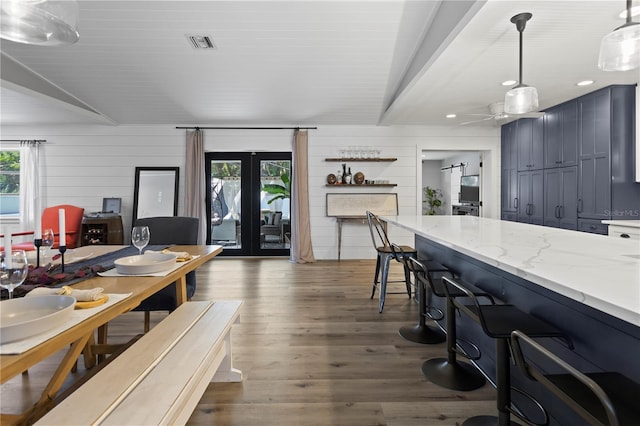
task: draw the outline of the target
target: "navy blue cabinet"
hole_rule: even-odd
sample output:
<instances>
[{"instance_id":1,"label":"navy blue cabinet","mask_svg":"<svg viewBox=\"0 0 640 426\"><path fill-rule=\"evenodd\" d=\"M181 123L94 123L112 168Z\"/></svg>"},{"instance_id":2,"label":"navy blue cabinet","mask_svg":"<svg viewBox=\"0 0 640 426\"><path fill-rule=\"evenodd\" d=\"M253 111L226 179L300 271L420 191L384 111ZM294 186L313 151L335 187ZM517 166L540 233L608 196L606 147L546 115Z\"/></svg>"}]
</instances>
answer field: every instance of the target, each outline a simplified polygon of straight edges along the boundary
<instances>
[{"instance_id":1,"label":"navy blue cabinet","mask_svg":"<svg viewBox=\"0 0 640 426\"><path fill-rule=\"evenodd\" d=\"M518 222L522 222L540 225L543 225L544 202L543 189L543 178L544 174L543 170L534 170L536 171L522 172L518 172L518 193L516 207L517 205L517 218Z\"/></svg>"},{"instance_id":2,"label":"navy blue cabinet","mask_svg":"<svg viewBox=\"0 0 640 426\"><path fill-rule=\"evenodd\" d=\"M517 209L516 205L517 191L517 155L516 134L517 122L513 122L502 126L501 131L501 219L506 220L515 221L517 218Z\"/></svg>"},{"instance_id":3,"label":"navy blue cabinet","mask_svg":"<svg viewBox=\"0 0 640 426\"><path fill-rule=\"evenodd\" d=\"M578 225L577 204L577 166L554 168L544 170L544 225L566 229L577 230Z\"/></svg>"},{"instance_id":4,"label":"navy blue cabinet","mask_svg":"<svg viewBox=\"0 0 640 426\"><path fill-rule=\"evenodd\" d=\"M528 118L517 120L516 137L518 165L518 171L538 170L543 168L543 118Z\"/></svg>"},{"instance_id":5,"label":"navy blue cabinet","mask_svg":"<svg viewBox=\"0 0 640 426\"><path fill-rule=\"evenodd\" d=\"M600 222L605 219L640 219L640 183L635 182L635 86L619 85L605 88L545 110L544 120L522 119L502 126L502 218L546 225L596 233L607 233L607 226ZM543 174L532 173L538 169L542 157Z\"/></svg>"},{"instance_id":6,"label":"navy blue cabinet","mask_svg":"<svg viewBox=\"0 0 640 426\"><path fill-rule=\"evenodd\" d=\"M580 228L589 232L600 233L607 233L606 227L598 226L599 221L606 219L640 219L640 184L636 183L633 175L634 171L633 147L634 143L635 88L631 86L612 86L584 96L578 99L580 124L579 147L578 213L580 220Z\"/></svg>"},{"instance_id":7,"label":"navy blue cabinet","mask_svg":"<svg viewBox=\"0 0 640 426\"><path fill-rule=\"evenodd\" d=\"M577 165L578 139L578 107L576 101L571 101L555 107L545 110L544 123L544 168L564 167Z\"/></svg>"}]
</instances>

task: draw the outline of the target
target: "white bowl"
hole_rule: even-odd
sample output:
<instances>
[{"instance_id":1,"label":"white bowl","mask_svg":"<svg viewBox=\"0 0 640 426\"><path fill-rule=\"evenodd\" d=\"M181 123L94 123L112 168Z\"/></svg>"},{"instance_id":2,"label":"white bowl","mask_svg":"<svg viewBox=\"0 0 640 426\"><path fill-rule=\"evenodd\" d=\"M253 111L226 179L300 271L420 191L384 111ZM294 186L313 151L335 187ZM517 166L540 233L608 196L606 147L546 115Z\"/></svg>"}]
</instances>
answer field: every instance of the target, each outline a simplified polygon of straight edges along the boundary
<instances>
[{"instance_id":1,"label":"white bowl","mask_svg":"<svg viewBox=\"0 0 640 426\"><path fill-rule=\"evenodd\" d=\"M147 254L130 256L118 259L114 263L118 273L128 275L136 275L156 273L167 270L174 266L176 262L176 257L174 254L156 253L145 253Z\"/></svg>"},{"instance_id":2,"label":"white bowl","mask_svg":"<svg viewBox=\"0 0 640 426\"><path fill-rule=\"evenodd\" d=\"M3 344L31 337L62 325L73 311L76 300L70 296L45 295L41 296L24 297L2 301L0 305L0 344Z\"/></svg>"}]
</instances>

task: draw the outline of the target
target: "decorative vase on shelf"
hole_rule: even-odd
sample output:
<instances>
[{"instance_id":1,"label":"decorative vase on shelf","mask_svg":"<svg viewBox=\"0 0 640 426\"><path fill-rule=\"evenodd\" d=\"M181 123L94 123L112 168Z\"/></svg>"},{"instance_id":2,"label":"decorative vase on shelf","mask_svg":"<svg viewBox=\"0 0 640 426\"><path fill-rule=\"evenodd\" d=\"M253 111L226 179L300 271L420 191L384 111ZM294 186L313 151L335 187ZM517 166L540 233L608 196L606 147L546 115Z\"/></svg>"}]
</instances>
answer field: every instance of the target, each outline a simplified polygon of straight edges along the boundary
<instances>
[{"instance_id":1,"label":"decorative vase on shelf","mask_svg":"<svg viewBox=\"0 0 640 426\"><path fill-rule=\"evenodd\" d=\"M346 183L346 176L347 174L346 165L344 162L342 165L342 176L341 183L345 184Z\"/></svg>"},{"instance_id":2,"label":"decorative vase on shelf","mask_svg":"<svg viewBox=\"0 0 640 426\"><path fill-rule=\"evenodd\" d=\"M365 175L361 172L356 172L353 177L353 182L358 185L364 184L363 183L365 179Z\"/></svg>"},{"instance_id":3,"label":"decorative vase on shelf","mask_svg":"<svg viewBox=\"0 0 640 426\"><path fill-rule=\"evenodd\" d=\"M345 177L345 183L347 184L351 184L352 182L352 176L350 166Z\"/></svg>"}]
</instances>

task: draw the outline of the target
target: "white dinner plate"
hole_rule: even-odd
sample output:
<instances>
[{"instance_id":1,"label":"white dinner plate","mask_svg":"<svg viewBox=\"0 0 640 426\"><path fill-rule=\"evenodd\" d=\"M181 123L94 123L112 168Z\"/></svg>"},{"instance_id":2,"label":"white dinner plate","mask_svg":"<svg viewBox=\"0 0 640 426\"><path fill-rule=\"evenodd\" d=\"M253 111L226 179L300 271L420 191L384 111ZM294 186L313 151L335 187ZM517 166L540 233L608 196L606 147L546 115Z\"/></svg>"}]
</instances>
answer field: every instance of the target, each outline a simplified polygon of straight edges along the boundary
<instances>
[{"instance_id":1,"label":"white dinner plate","mask_svg":"<svg viewBox=\"0 0 640 426\"><path fill-rule=\"evenodd\" d=\"M3 344L27 338L44 332L63 324L74 310L75 298L69 296L46 295L17 298L0 302L0 344Z\"/></svg>"},{"instance_id":2,"label":"white dinner plate","mask_svg":"<svg viewBox=\"0 0 640 426\"><path fill-rule=\"evenodd\" d=\"M146 254L130 256L118 259L114 262L117 272L121 274L130 275L138 275L155 273L167 270L174 266L176 262L176 257L174 254L166 253L144 253Z\"/></svg>"}]
</instances>

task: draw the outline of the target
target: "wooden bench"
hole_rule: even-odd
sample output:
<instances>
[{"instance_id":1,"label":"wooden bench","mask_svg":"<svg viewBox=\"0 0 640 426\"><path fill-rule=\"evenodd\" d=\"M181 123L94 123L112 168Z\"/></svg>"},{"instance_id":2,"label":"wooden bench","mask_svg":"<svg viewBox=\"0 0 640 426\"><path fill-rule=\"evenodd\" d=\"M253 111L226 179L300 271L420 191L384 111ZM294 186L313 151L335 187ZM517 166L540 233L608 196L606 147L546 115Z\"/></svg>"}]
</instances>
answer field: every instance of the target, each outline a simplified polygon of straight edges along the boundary
<instances>
[{"instance_id":1,"label":"wooden bench","mask_svg":"<svg viewBox=\"0 0 640 426\"><path fill-rule=\"evenodd\" d=\"M230 332L233 324L238 320L242 301L194 301L182 304L172 313L38 421L37 425L88 424L117 425L133 424L138 425L185 424L191 415L210 382L237 382L242 380L242 372L233 368Z\"/></svg>"}]
</instances>

